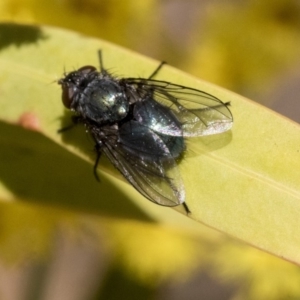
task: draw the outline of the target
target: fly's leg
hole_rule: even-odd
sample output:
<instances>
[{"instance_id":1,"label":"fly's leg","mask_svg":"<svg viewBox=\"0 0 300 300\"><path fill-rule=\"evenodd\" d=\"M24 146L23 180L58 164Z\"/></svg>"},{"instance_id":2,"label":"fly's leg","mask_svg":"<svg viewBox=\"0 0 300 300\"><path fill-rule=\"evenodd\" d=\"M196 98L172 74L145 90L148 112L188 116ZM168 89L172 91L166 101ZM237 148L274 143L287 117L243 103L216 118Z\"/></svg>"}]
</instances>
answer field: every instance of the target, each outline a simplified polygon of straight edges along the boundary
<instances>
[{"instance_id":1,"label":"fly's leg","mask_svg":"<svg viewBox=\"0 0 300 300\"><path fill-rule=\"evenodd\" d=\"M157 74L163 66L164 64L165 66L166 62L162 61L159 65L154 71L148 78L149 79L151 79L157 75Z\"/></svg>"},{"instance_id":2,"label":"fly's leg","mask_svg":"<svg viewBox=\"0 0 300 300\"><path fill-rule=\"evenodd\" d=\"M102 72L106 71L105 70L103 66L102 54L102 50L98 50L98 55L99 61L100 71Z\"/></svg>"},{"instance_id":3,"label":"fly's leg","mask_svg":"<svg viewBox=\"0 0 300 300\"><path fill-rule=\"evenodd\" d=\"M191 212L186 203L184 201L182 204L188 216L190 214Z\"/></svg>"},{"instance_id":4,"label":"fly's leg","mask_svg":"<svg viewBox=\"0 0 300 300\"><path fill-rule=\"evenodd\" d=\"M103 66L102 51L103 50L98 50L98 54L100 70L102 72L106 72L106 71ZM149 79L151 79L157 75L157 74L163 66L164 64L165 66L166 62L162 61L159 65L154 71L148 78Z\"/></svg>"},{"instance_id":5,"label":"fly's leg","mask_svg":"<svg viewBox=\"0 0 300 300\"><path fill-rule=\"evenodd\" d=\"M56 132L60 133L64 132L73 128L79 123L81 122L81 117L79 116L72 116L71 119L73 123L74 124L71 124L62 128L61 128Z\"/></svg>"},{"instance_id":6,"label":"fly's leg","mask_svg":"<svg viewBox=\"0 0 300 300\"><path fill-rule=\"evenodd\" d=\"M95 150L97 155L96 158L94 165L93 170L94 175L97 181L100 182L100 180L99 176L97 172L97 168L101 157L101 148L99 144L97 143L95 146Z\"/></svg>"}]
</instances>

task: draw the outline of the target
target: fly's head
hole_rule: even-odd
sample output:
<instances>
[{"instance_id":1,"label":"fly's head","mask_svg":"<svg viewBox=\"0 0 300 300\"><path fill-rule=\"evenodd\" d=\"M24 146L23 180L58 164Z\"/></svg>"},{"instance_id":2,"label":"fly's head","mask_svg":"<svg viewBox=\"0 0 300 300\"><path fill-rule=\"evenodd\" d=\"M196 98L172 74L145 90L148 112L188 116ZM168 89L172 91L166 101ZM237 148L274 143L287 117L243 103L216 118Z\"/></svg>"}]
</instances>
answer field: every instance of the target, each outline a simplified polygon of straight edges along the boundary
<instances>
[{"instance_id":1,"label":"fly's head","mask_svg":"<svg viewBox=\"0 0 300 300\"><path fill-rule=\"evenodd\" d=\"M59 83L62 87L62 101L65 107L69 109L75 108L74 107L74 102L76 99L76 95L79 93L83 92L87 85L90 81L91 77L95 77L98 73L95 67L91 66L88 65L80 68L77 70L64 75L66 76L58 80L58 85Z\"/></svg>"}]
</instances>

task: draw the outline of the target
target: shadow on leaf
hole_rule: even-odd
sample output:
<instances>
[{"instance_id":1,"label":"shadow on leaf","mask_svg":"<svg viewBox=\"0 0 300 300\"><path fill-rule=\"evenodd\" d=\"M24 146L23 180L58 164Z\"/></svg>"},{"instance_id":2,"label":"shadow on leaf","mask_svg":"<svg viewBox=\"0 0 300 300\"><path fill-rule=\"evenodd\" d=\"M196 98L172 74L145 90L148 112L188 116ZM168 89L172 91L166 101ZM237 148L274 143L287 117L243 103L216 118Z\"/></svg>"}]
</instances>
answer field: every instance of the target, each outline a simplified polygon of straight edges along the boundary
<instances>
[{"instance_id":1,"label":"shadow on leaf","mask_svg":"<svg viewBox=\"0 0 300 300\"><path fill-rule=\"evenodd\" d=\"M0 148L0 158L1 162L0 177L5 186L14 194L16 199L20 198L30 202L38 202L39 204L56 205L86 212L90 212L120 217L146 220L149 218L121 192L117 187L102 175L100 184L92 177L91 165L82 160L51 141L39 133L27 130L20 127L0 122L0 133L1 137Z\"/></svg>"},{"instance_id":2,"label":"shadow on leaf","mask_svg":"<svg viewBox=\"0 0 300 300\"><path fill-rule=\"evenodd\" d=\"M14 46L20 47L24 44L29 44L36 43L40 40L46 39L47 37L43 32L38 26L24 25L9 23L0 23L0 50L4 49L11 45L16 45Z\"/></svg>"}]
</instances>

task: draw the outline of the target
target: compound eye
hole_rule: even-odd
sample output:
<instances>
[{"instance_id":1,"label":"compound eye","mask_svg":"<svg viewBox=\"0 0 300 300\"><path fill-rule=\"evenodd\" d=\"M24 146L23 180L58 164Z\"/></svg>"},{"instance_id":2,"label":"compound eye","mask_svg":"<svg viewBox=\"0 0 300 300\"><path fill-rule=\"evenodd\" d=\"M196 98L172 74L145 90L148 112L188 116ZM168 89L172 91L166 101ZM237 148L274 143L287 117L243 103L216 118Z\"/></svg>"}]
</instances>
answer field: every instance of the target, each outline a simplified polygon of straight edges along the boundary
<instances>
[{"instance_id":1,"label":"compound eye","mask_svg":"<svg viewBox=\"0 0 300 300\"><path fill-rule=\"evenodd\" d=\"M83 67L82 67L78 69L78 73L79 72L83 74L88 74L96 71L96 68L92 66L88 65Z\"/></svg>"},{"instance_id":2,"label":"compound eye","mask_svg":"<svg viewBox=\"0 0 300 300\"><path fill-rule=\"evenodd\" d=\"M74 88L65 86L63 87L62 88L62 101L65 107L69 109L71 108L71 106L74 94Z\"/></svg>"}]
</instances>

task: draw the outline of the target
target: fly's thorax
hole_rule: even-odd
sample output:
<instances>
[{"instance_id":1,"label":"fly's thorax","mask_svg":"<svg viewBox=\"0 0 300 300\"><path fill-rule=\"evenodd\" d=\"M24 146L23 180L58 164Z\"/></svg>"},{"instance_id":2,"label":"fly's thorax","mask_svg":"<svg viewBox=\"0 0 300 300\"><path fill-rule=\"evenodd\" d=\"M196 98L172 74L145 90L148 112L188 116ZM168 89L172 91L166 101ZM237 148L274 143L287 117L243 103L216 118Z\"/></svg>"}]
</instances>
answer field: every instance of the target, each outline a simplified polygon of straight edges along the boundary
<instances>
[{"instance_id":1,"label":"fly's thorax","mask_svg":"<svg viewBox=\"0 0 300 300\"><path fill-rule=\"evenodd\" d=\"M129 111L129 104L123 87L115 80L108 77L104 78L98 77L91 81L87 86L78 96L78 101L77 107L74 109L85 118L89 119L101 125L107 123L112 123L120 121L126 117Z\"/></svg>"}]
</instances>

